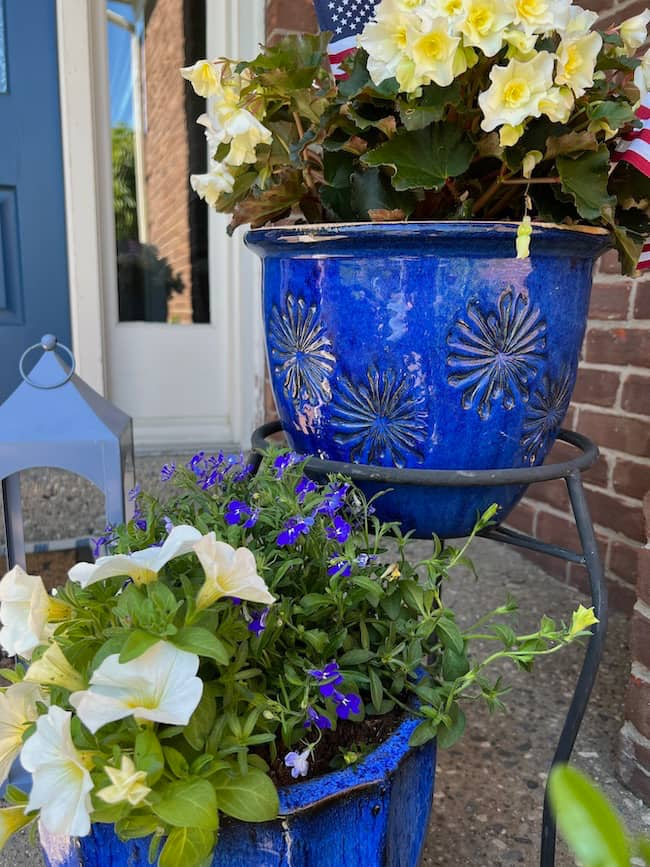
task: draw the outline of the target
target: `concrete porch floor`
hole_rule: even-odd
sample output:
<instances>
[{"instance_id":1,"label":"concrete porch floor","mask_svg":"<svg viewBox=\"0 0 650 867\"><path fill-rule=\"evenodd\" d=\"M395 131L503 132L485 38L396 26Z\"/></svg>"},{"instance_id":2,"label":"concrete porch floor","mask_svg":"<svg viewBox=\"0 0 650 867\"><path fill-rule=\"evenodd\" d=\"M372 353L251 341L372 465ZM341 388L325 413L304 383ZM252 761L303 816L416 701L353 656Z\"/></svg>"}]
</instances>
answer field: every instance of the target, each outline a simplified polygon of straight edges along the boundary
<instances>
[{"instance_id":1,"label":"concrete porch floor","mask_svg":"<svg viewBox=\"0 0 650 867\"><path fill-rule=\"evenodd\" d=\"M468 721L465 736L457 746L439 753L434 806L422 867L507 867L519 864L534 867L538 863L544 783L583 658L584 647L575 646L538 663L531 675L509 669L504 672L513 689L507 698L508 714L489 715L481 706L466 708ZM470 552L480 578L477 583L469 574L460 574L446 588L446 601L456 609L462 621L472 622L480 612L499 605L510 592L520 604L519 627L528 631L543 613L558 619L569 619L570 613L585 597L555 580L510 548L485 540L478 540ZM605 656L573 757L575 763L591 775L614 802L632 831L650 833L650 809L616 780L616 754L629 666L626 617L612 612ZM86 482L51 471L28 473L23 485L27 540L83 537L103 528L102 499ZM40 854L25 835L12 841L0 855L0 867L37 867L43 863ZM138 479L145 490L156 488L161 458L138 458ZM64 572L74 561L70 555L42 554L34 564L45 575ZM556 867L568 867L574 863L560 843ZM427 543L416 542L418 557L427 554Z\"/></svg>"}]
</instances>

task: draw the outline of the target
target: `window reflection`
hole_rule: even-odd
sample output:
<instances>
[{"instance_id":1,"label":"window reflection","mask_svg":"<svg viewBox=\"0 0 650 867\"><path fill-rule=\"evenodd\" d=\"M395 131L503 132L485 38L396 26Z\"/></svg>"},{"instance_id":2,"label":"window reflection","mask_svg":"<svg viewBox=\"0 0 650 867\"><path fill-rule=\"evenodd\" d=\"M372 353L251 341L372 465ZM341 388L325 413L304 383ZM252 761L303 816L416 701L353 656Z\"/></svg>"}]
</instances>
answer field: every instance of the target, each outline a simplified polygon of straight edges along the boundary
<instances>
[{"instance_id":1,"label":"window reflection","mask_svg":"<svg viewBox=\"0 0 650 867\"><path fill-rule=\"evenodd\" d=\"M7 66L6 55L5 32L4 0L0 0L0 93L7 93Z\"/></svg>"},{"instance_id":2,"label":"window reflection","mask_svg":"<svg viewBox=\"0 0 650 867\"><path fill-rule=\"evenodd\" d=\"M207 252L207 210L189 187L188 174L206 160L204 136L194 121L203 109L202 101L185 85L178 70L205 55L205 0L110 0L106 4L110 84L113 184L120 320L176 323L209 322L209 306Z\"/></svg>"}]
</instances>

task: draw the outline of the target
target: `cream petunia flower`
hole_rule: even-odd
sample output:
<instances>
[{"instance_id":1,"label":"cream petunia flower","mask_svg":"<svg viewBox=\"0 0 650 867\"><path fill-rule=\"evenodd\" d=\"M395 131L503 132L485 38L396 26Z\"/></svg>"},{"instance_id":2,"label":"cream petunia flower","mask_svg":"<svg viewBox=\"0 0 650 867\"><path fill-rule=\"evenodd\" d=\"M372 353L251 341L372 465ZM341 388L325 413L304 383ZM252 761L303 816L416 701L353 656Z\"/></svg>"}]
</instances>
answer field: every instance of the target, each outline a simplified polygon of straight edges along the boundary
<instances>
[{"instance_id":1,"label":"cream petunia flower","mask_svg":"<svg viewBox=\"0 0 650 867\"><path fill-rule=\"evenodd\" d=\"M593 83L595 65L603 43L600 34L596 32L592 32L583 36L562 40L557 51L558 63L556 77L556 84L569 86L577 98L583 95L587 88L591 87Z\"/></svg>"},{"instance_id":2,"label":"cream petunia flower","mask_svg":"<svg viewBox=\"0 0 650 867\"><path fill-rule=\"evenodd\" d=\"M5 781L13 764L23 745L23 736L26 729L38 718L39 714L36 706L37 702L45 702L46 698L38 686L31 683L20 682L10 686L0 694L0 783Z\"/></svg>"},{"instance_id":3,"label":"cream petunia flower","mask_svg":"<svg viewBox=\"0 0 650 867\"><path fill-rule=\"evenodd\" d=\"M208 97L217 92L220 85L220 77L218 65L204 59L198 61L191 66L185 67L180 69L181 75L192 83L193 88L198 95L202 97Z\"/></svg>"},{"instance_id":4,"label":"cream petunia flower","mask_svg":"<svg viewBox=\"0 0 650 867\"><path fill-rule=\"evenodd\" d=\"M125 663L120 663L118 654L109 655L91 676L89 688L71 694L70 701L84 725L93 733L106 724L130 716L135 718L182 726L187 725L201 698L204 683L196 675L200 663L197 655L179 649L166 641L159 641L137 658Z\"/></svg>"},{"instance_id":5,"label":"cream petunia flower","mask_svg":"<svg viewBox=\"0 0 650 867\"><path fill-rule=\"evenodd\" d=\"M191 552L195 543L201 538L201 532L188 525L179 525L174 527L161 547L152 547L126 555L121 554L101 557L93 564L87 563L78 563L68 571L69 579L85 588L101 580L118 576L131 577L136 584L145 584L156 580L158 574L170 560Z\"/></svg>"},{"instance_id":6,"label":"cream petunia flower","mask_svg":"<svg viewBox=\"0 0 650 867\"><path fill-rule=\"evenodd\" d=\"M503 124L508 124L515 127L522 123L529 117L537 117L541 114L540 101L551 89L554 63L554 56L547 52L539 52L534 58L528 61L511 60L507 67L495 66L490 71L491 86L488 90L479 95L478 101L484 116L481 126L483 130L489 132Z\"/></svg>"},{"instance_id":7,"label":"cream petunia flower","mask_svg":"<svg viewBox=\"0 0 650 867\"><path fill-rule=\"evenodd\" d=\"M145 771L137 771L134 763L130 757L123 755L119 769L106 765L104 769L112 784L97 791L97 797L110 804L115 804L127 801L132 806L138 806L152 790L146 784L147 775Z\"/></svg>"},{"instance_id":8,"label":"cream petunia flower","mask_svg":"<svg viewBox=\"0 0 650 867\"><path fill-rule=\"evenodd\" d=\"M210 532L197 543L194 549L205 571L205 581L198 594L196 604L199 610L208 607L222 597L234 597L266 605L272 604L276 600L268 590L266 583L257 573L257 565L254 555L249 549L242 547L235 550L231 545L217 540L214 532Z\"/></svg>"},{"instance_id":9,"label":"cream petunia flower","mask_svg":"<svg viewBox=\"0 0 650 867\"><path fill-rule=\"evenodd\" d=\"M68 661L57 643L53 643L47 649L41 658L30 665L25 675L24 681L44 686L56 686L71 690L83 689L86 684L82 676Z\"/></svg>"},{"instance_id":10,"label":"cream petunia flower","mask_svg":"<svg viewBox=\"0 0 650 867\"><path fill-rule=\"evenodd\" d=\"M9 655L19 655L30 660L33 651L38 645L47 642L54 629L47 624L52 620L61 620L68 616L70 609L64 604L49 596L40 577L30 575L17 565L3 577L0 583L0 618L3 624L0 634L0 643Z\"/></svg>"},{"instance_id":11,"label":"cream petunia flower","mask_svg":"<svg viewBox=\"0 0 650 867\"><path fill-rule=\"evenodd\" d=\"M52 705L47 715L40 717L36 725L36 730L23 746L20 759L25 769L32 774L32 786L26 811L40 810L40 820L45 828L53 834L76 837L88 835L90 828L90 815L92 808L90 793L93 787L91 776L84 764L82 757L73 744L70 729L71 713Z\"/></svg>"}]
</instances>

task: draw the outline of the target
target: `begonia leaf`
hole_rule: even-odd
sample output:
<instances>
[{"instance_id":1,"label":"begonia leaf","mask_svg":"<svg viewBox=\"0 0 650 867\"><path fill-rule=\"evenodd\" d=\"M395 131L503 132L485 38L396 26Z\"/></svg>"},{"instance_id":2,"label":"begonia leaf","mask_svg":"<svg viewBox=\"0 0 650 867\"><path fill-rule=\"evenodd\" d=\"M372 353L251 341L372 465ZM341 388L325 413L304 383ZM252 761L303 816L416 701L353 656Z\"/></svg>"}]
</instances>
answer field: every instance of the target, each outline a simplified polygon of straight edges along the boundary
<instances>
[{"instance_id":1,"label":"begonia leaf","mask_svg":"<svg viewBox=\"0 0 650 867\"><path fill-rule=\"evenodd\" d=\"M595 220L599 218L603 207L614 202L614 197L608 194L607 188L610 164L610 154L607 145L601 145L597 151L584 153L575 159L568 156L557 156L556 163L561 182L562 190L573 198L578 212L584 219Z\"/></svg>"}]
</instances>

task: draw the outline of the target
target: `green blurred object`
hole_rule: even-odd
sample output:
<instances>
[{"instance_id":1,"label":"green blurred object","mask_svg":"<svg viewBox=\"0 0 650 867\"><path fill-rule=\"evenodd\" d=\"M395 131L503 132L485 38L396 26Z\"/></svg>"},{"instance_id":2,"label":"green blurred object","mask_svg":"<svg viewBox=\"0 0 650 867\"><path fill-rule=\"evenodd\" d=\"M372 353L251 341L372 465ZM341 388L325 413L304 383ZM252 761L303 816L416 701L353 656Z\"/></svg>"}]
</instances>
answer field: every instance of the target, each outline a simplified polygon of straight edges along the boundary
<instances>
[{"instance_id":1,"label":"green blurred object","mask_svg":"<svg viewBox=\"0 0 650 867\"><path fill-rule=\"evenodd\" d=\"M559 831L575 857L582 867L630 867L633 857L640 859L640 863L650 866L650 838L632 838L617 813L607 799L590 780L587 776L565 763L552 769L549 781L549 797Z\"/></svg>"}]
</instances>

